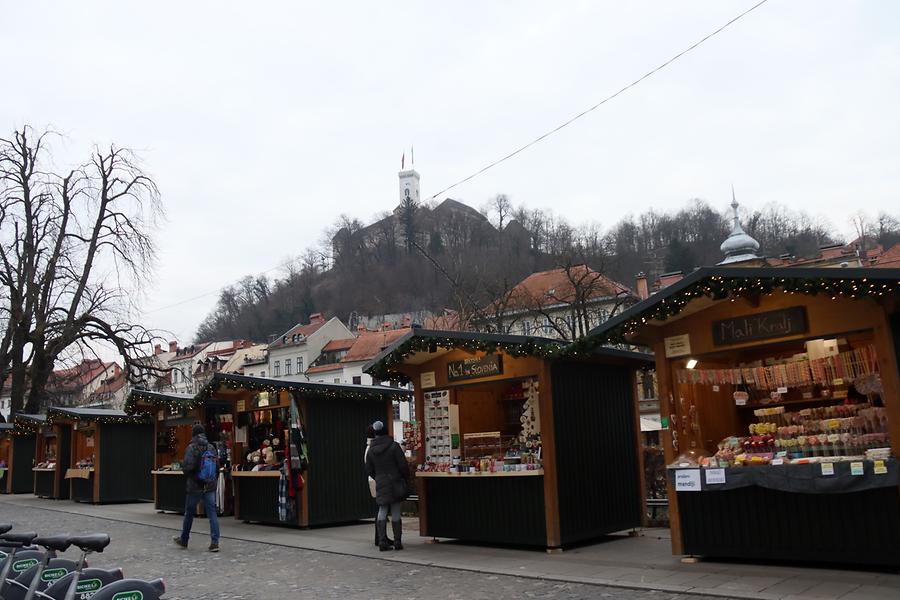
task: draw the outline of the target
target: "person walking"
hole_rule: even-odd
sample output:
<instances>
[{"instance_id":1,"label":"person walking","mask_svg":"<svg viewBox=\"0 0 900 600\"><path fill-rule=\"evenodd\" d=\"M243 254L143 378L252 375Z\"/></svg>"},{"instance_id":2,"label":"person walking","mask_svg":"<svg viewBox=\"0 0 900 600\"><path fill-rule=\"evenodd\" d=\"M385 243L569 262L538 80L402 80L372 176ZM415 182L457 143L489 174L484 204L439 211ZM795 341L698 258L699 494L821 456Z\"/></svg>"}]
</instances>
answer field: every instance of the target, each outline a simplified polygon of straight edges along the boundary
<instances>
[{"instance_id":1,"label":"person walking","mask_svg":"<svg viewBox=\"0 0 900 600\"><path fill-rule=\"evenodd\" d=\"M202 501L210 523L210 532L211 542L208 548L210 552L218 552L220 534L216 503L216 491L218 479L218 462L216 449L207 441L203 425L195 424L192 431L192 440L186 450L182 466L186 484L186 497L182 531L181 535L173 538L175 543L182 548L187 548L197 504Z\"/></svg>"},{"instance_id":2,"label":"person walking","mask_svg":"<svg viewBox=\"0 0 900 600\"><path fill-rule=\"evenodd\" d=\"M392 549L403 550L401 512L402 502L408 495L408 485L409 469L404 453L400 447L387 432L383 422L377 421L372 425L375 435L366 456L366 468L368 475L375 480L378 511L376 519L376 532L379 550L384 551ZM387 521L388 511L390 514L394 538L392 544L387 536Z\"/></svg>"}]
</instances>

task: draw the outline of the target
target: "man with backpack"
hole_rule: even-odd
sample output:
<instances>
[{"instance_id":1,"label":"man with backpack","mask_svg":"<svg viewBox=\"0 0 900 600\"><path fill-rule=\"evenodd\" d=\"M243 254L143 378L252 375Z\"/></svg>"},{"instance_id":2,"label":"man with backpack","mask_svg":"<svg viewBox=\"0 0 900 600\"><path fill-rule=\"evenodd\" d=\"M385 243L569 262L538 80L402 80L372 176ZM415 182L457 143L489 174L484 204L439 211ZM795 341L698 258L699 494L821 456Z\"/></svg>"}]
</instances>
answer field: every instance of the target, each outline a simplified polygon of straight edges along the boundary
<instances>
[{"instance_id":1,"label":"man with backpack","mask_svg":"<svg viewBox=\"0 0 900 600\"><path fill-rule=\"evenodd\" d=\"M202 500L210 523L210 532L211 542L208 548L210 552L218 552L220 535L216 503L216 491L218 479L218 455L215 447L208 442L203 425L195 424L192 431L193 437L186 450L182 466L186 482L186 498L182 532L180 536L174 537L174 543L183 548L187 548L197 504Z\"/></svg>"}]
</instances>

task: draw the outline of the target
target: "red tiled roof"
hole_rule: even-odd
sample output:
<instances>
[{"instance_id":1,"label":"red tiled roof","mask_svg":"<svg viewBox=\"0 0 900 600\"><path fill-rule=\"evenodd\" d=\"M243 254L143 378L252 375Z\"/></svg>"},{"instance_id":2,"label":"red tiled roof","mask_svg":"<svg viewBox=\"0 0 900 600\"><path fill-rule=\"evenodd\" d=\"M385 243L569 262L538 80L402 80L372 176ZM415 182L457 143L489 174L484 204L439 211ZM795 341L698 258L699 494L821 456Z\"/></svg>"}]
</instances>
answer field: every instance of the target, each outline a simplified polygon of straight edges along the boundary
<instances>
[{"instance_id":1,"label":"red tiled roof","mask_svg":"<svg viewBox=\"0 0 900 600\"><path fill-rule=\"evenodd\" d=\"M444 313L440 315L426 318L424 325L425 329L443 331L456 331L460 330L460 321L458 312L446 309Z\"/></svg>"},{"instance_id":2,"label":"red tiled roof","mask_svg":"<svg viewBox=\"0 0 900 600\"><path fill-rule=\"evenodd\" d=\"M341 361L343 363L365 361L375 357L385 348L390 345L395 341L410 332L410 328L397 329L377 332L362 332L356 340L348 352Z\"/></svg>"},{"instance_id":3,"label":"red tiled roof","mask_svg":"<svg viewBox=\"0 0 900 600\"><path fill-rule=\"evenodd\" d=\"M323 347L322 352L331 352L350 349L355 342L357 338L349 338L347 339L333 340L329 342Z\"/></svg>"},{"instance_id":4,"label":"red tiled roof","mask_svg":"<svg viewBox=\"0 0 900 600\"><path fill-rule=\"evenodd\" d=\"M292 339L294 335L301 334L304 338L308 337L317 331L327 323L323 321L324 322L316 322L303 325L298 324L270 344L269 345L270 348L276 348L286 346L292 344Z\"/></svg>"},{"instance_id":5,"label":"red tiled roof","mask_svg":"<svg viewBox=\"0 0 900 600\"><path fill-rule=\"evenodd\" d=\"M897 243L888 250L882 253L873 266L877 268L900 268L900 243Z\"/></svg>"},{"instance_id":6,"label":"red tiled roof","mask_svg":"<svg viewBox=\"0 0 900 600\"><path fill-rule=\"evenodd\" d=\"M329 364L326 364L314 366L307 369L306 374L314 373L327 372L341 370L344 366L340 363L333 363Z\"/></svg>"},{"instance_id":7,"label":"red tiled roof","mask_svg":"<svg viewBox=\"0 0 900 600\"><path fill-rule=\"evenodd\" d=\"M104 372L116 363L105 363L98 359L85 359L80 364L70 368L53 371L47 383L47 387L56 392L73 390L78 390L86 385Z\"/></svg>"},{"instance_id":8,"label":"red tiled roof","mask_svg":"<svg viewBox=\"0 0 900 600\"><path fill-rule=\"evenodd\" d=\"M572 281L573 278L580 286L591 287L589 299L608 297L630 293L629 288L584 265L576 265L568 269L560 268L531 274L512 289L506 308L519 308L526 309L536 304L544 306L572 302L575 296L576 288Z\"/></svg>"}]
</instances>

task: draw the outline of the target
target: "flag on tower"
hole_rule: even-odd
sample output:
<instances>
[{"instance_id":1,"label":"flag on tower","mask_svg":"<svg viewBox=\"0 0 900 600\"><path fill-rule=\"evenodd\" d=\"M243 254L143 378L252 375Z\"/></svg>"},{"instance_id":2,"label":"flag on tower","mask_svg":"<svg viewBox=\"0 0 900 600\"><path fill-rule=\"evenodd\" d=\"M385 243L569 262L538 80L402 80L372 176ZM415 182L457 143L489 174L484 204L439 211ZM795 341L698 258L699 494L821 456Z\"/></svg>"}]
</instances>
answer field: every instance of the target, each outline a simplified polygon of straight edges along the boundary
<instances>
[{"instance_id":1,"label":"flag on tower","mask_svg":"<svg viewBox=\"0 0 900 600\"><path fill-rule=\"evenodd\" d=\"M402 171L405 167L405 151L402 155L401 160L401 169Z\"/></svg>"},{"instance_id":2,"label":"flag on tower","mask_svg":"<svg viewBox=\"0 0 900 600\"><path fill-rule=\"evenodd\" d=\"M414 146L411 146L411 166L415 167L414 166Z\"/></svg>"}]
</instances>

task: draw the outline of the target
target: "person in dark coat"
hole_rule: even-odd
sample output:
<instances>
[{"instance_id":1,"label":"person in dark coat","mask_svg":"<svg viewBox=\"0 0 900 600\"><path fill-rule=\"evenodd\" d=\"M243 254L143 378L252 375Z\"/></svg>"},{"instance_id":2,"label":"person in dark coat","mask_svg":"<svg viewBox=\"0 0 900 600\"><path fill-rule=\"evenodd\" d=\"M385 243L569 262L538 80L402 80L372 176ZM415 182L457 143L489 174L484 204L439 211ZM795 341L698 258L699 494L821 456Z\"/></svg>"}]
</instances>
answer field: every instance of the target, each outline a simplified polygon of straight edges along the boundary
<instances>
[{"instance_id":1,"label":"person in dark coat","mask_svg":"<svg viewBox=\"0 0 900 600\"><path fill-rule=\"evenodd\" d=\"M183 548L187 547L197 504L202 501L210 523L210 532L211 542L209 546L209 551L218 553L220 534L216 503L216 495L217 481L205 482L200 481L198 477L204 452L211 448L202 425L195 424L192 431L193 437L186 450L182 465L186 483L186 497L182 531L181 535L173 538L176 544Z\"/></svg>"},{"instance_id":2,"label":"person in dark coat","mask_svg":"<svg viewBox=\"0 0 900 600\"><path fill-rule=\"evenodd\" d=\"M402 501L408 496L408 486L409 468L403 451L388 433L382 421L377 421L372 425L376 436L369 448L366 458L366 468L368 475L376 481L376 502L379 508L376 520L376 534L379 540L379 548L382 552L390 549L403 550L401 512ZM390 512L394 539L392 545L387 538L387 513Z\"/></svg>"}]
</instances>

